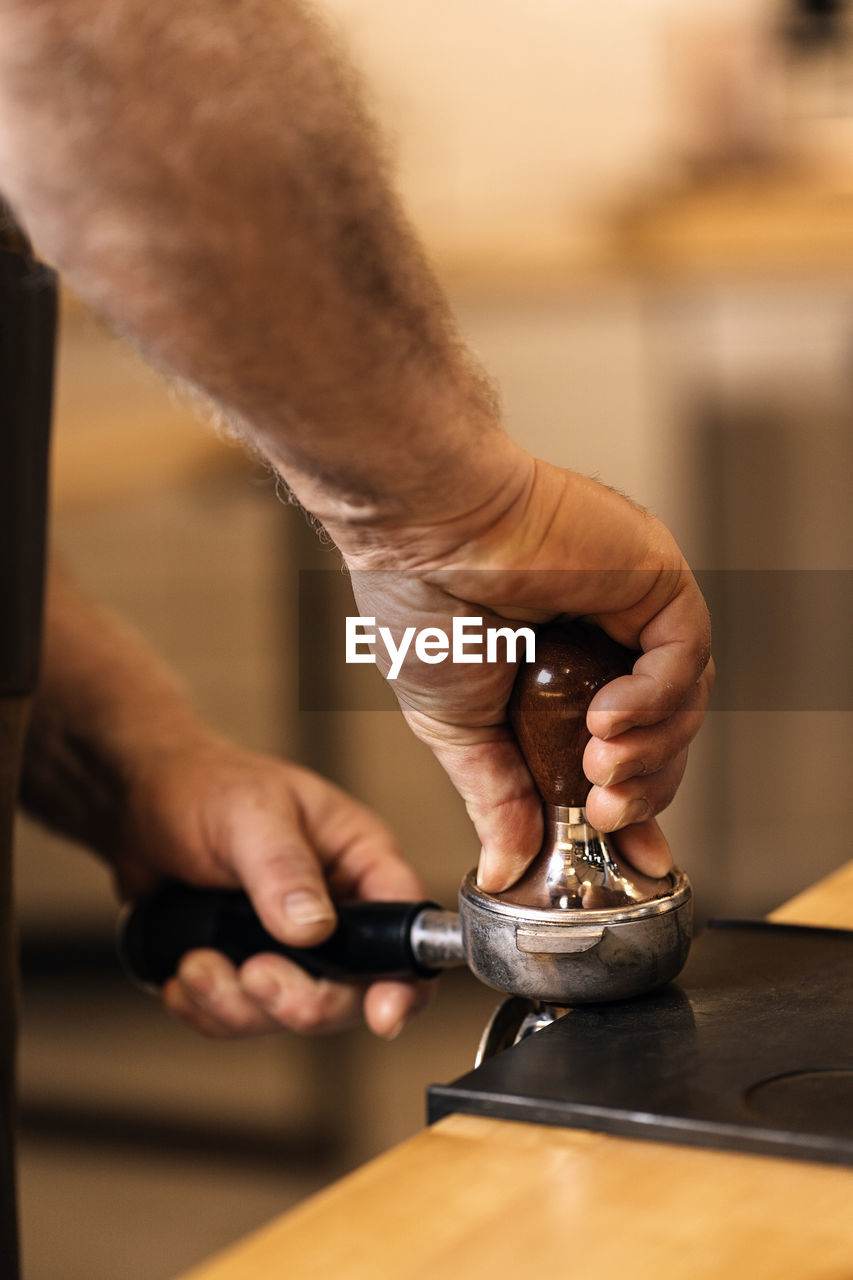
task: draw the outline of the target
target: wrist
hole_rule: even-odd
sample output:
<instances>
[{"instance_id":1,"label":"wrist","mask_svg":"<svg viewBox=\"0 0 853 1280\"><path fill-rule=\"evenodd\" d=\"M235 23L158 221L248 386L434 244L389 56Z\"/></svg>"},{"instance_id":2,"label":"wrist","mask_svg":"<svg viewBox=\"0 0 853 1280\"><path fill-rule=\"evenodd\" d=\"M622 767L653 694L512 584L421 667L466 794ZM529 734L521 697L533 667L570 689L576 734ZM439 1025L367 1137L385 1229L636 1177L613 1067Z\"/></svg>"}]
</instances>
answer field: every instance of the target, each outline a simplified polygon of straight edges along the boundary
<instances>
[{"instance_id":1,"label":"wrist","mask_svg":"<svg viewBox=\"0 0 853 1280\"><path fill-rule=\"evenodd\" d=\"M23 807L44 824L96 852L112 864L122 844L124 830L135 796L170 759L179 762L204 740L201 730L197 732L172 717L167 720L154 709L151 715L141 714L135 724L119 715L108 722L88 708L88 720L68 719L64 714L68 709L39 699L35 703L23 766L20 798Z\"/></svg>"},{"instance_id":2,"label":"wrist","mask_svg":"<svg viewBox=\"0 0 853 1280\"><path fill-rule=\"evenodd\" d=\"M411 570L439 566L502 524L508 512L516 508L531 485L535 461L492 422L471 431L465 439L424 459L413 459L417 478L384 495L374 495L364 503L342 500L322 501L309 508L320 519L352 570L386 569Z\"/></svg>"}]
</instances>

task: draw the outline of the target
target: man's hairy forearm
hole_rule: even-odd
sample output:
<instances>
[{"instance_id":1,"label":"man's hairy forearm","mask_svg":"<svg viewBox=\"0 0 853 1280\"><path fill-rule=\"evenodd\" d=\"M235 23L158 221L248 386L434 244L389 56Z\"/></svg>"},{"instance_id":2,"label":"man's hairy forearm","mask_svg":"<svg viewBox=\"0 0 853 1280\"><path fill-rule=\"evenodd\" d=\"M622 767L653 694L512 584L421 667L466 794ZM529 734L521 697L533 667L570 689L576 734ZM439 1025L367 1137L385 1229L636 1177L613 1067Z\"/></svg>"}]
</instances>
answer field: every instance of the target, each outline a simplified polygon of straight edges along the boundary
<instances>
[{"instance_id":1,"label":"man's hairy forearm","mask_svg":"<svg viewBox=\"0 0 853 1280\"><path fill-rule=\"evenodd\" d=\"M47 595L42 673L34 704L23 768L21 799L25 808L52 827L108 856L116 845L128 786L152 759L213 737L194 713L170 672L134 632L84 596L55 564L51 566Z\"/></svg>"},{"instance_id":2,"label":"man's hairy forearm","mask_svg":"<svg viewBox=\"0 0 853 1280\"><path fill-rule=\"evenodd\" d=\"M0 171L2 183L41 247L109 321L130 334L159 364L199 385L227 414L241 422L305 504L333 527L338 523L395 524L427 510L438 520L454 518L472 501L471 474L477 469L480 503L504 482L499 464L492 484L483 455L498 457L504 447L485 384L458 339L446 306L389 188L355 88L327 33L297 0L0 0Z\"/></svg>"}]
</instances>

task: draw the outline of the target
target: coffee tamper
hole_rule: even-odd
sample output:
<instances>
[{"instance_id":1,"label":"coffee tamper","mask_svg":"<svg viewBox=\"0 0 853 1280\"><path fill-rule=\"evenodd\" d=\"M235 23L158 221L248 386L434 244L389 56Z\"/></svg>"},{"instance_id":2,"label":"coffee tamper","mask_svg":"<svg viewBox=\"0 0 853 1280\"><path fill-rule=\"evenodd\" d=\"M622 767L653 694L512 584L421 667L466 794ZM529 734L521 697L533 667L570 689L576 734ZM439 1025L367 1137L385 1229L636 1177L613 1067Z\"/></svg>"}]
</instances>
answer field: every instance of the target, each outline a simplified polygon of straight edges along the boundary
<instances>
[{"instance_id":1,"label":"coffee tamper","mask_svg":"<svg viewBox=\"0 0 853 1280\"><path fill-rule=\"evenodd\" d=\"M478 888L473 871L465 879L460 894L460 914L469 966L483 981L516 997L498 1010L481 1043L482 1057L554 1019L569 1005L631 998L662 985L677 975L686 960L692 934L692 891L686 875L676 868L660 880L644 876L625 863L608 837L588 824L584 807L591 785L583 773L582 757L591 736L585 724L590 701L604 684L630 671L636 656L589 623L577 622L547 626L538 630L535 661L521 668L510 701L509 718L543 803L544 839L541 851L521 880L503 893L489 894Z\"/></svg>"},{"instance_id":2,"label":"coffee tamper","mask_svg":"<svg viewBox=\"0 0 853 1280\"><path fill-rule=\"evenodd\" d=\"M339 926L319 947L297 948L283 944L264 930L244 893L167 884L127 912L120 928L119 949L128 972L145 985L158 986L175 972L184 953L199 946L220 949L237 964L261 950L282 954L314 974L338 979L428 975L465 962L484 983L511 996L496 1012L480 1046L482 1058L560 1016L568 1006L631 998L662 985L677 975L686 960L692 932L692 893L685 873L675 869L659 880L645 877L626 864L606 836L590 827L583 808L591 785L583 774L582 755L590 736L585 724L589 703L600 687L630 670L636 656L587 623L552 624L537 631L536 660L520 668L508 712L523 755L544 803L545 840L541 851L521 881L503 893L489 894L478 887L473 869L460 886L458 915L430 903L355 903L338 905Z\"/></svg>"}]
</instances>

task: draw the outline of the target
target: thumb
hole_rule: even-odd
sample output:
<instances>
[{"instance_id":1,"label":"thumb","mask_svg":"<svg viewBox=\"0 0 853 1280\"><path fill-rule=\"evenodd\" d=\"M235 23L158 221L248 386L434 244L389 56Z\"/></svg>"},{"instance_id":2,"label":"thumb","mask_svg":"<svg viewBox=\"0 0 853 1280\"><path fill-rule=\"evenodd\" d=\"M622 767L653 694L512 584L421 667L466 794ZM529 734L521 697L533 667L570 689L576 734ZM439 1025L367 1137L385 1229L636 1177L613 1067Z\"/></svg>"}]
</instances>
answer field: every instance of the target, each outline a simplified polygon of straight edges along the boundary
<instances>
[{"instance_id":1,"label":"thumb","mask_svg":"<svg viewBox=\"0 0 853 1280\"><path fill-rule=\"evenodd\" d=\"M504 730L493 731L481 741L463 745L431 740L430 745L465 803L482 845L477 881L480 887L490 893L501 892L516 882L539 851L542 839L542 814L541 801L515 741Z\"/></svg>"},{"instance_id":2,"label":"thumb","mask_svg":"<svg viewBox=\"0 0 853 1280\"><path fill-rule=\"evenodd\" d=\"M264 927L282 942L297 946L309 946L320 942L330 935L336 923L336 915L317 856L298 831L283 830L280 820L255 821L254 830L244 832L231 860L233 868L245 888Z\"/></svg>"}]
</instances>

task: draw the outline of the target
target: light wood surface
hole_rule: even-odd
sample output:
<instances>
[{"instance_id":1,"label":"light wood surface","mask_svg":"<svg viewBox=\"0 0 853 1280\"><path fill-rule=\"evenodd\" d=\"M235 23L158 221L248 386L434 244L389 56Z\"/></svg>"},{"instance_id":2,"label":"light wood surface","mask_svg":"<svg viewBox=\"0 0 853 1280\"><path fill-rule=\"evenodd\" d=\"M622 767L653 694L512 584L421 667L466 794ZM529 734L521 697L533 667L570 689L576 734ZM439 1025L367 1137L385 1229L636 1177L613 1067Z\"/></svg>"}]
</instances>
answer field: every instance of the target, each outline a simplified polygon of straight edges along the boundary
<instances>
[{"instance_id":1,"label":"light wood surface","mask_svg":"<svg viewBox=\"0 0 853 1280\"><path fill-rule=\"evenodd\" d=\"M326 1190L216 1258L184 1275L184 1280L433 1280L437 1277L498 1280L618 1277L623 1280L697 1280L747 1277L751 1280L849 1280L853 1275L853 1170L780 1159L711 1151L468 1116L451 1116ZM783 922L853 928L853 862L770 915Z\"/></svg>"},{"instance_id":2,"label":"light wood surface","mask_svg":"<svg viewBox=\"0 0 853 1280\"><path fill-rule=\"evenodd\" d=\"M763 275L850 273L853 268L853 177L848 146L844 164L822 163L816 158L740 174L725 172L654 193L648 198L627 206L610 220L608 250L611 267L698 278L728 275L744 280Z\"/></svg>"},{"instance_id":3,"label":"light wood surface","mask_svg":"<svg viewBox=\"0 0 853 1280\"><path fill-rule=\"evenodd\" d=\"M812 925L848 929L853 928L853 861L846 864L834 873L799 894L769 914L769 919L782 923ZM853 1277L853 1257L849 1274Z\"/></svg>"}]
</instances>

